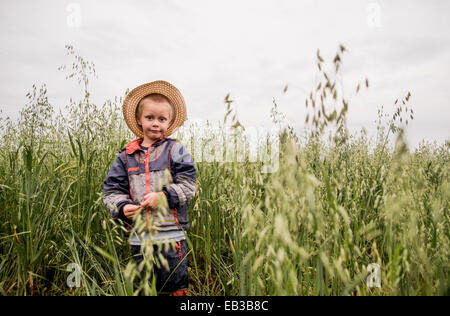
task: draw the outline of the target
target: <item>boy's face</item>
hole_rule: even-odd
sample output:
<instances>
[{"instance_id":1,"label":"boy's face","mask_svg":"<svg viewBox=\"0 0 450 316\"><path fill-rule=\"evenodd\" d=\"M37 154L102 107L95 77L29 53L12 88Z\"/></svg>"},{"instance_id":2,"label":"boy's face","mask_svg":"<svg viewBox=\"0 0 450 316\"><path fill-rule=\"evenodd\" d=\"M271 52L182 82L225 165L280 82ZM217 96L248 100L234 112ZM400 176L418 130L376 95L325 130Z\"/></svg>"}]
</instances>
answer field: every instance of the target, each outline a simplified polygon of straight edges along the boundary
<instances>
[{"instance_id":1,"label":"boy's face","mask_svg":"<svg viewBox=\"0 0 450 316\"><path fill-rule=\"evenodd\" d=\"M171 119L171 107L169 103L165 102L157 102L150 100L145 99L141 101L142 103L142 111L141 115L137 119L137 121L142 127L144 138L153 141L158 139L162 137L166 132L169 126Z\"/></svg>"}]
</instances>

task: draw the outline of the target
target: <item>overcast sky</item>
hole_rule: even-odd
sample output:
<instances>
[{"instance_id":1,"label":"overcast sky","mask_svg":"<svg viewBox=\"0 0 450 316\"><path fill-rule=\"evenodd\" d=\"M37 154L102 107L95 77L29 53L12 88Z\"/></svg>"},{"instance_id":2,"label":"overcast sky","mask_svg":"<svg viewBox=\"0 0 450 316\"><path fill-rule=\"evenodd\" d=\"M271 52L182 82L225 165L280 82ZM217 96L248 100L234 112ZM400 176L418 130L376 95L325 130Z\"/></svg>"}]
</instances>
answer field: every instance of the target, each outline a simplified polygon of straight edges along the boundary
<instances>
[{"instance_id":1,"label":"overcast sky","mask_svg":"<svg viewBox=\"0 0 450 316\"><path fill-rule=\"evenodd\" d=\"M304 124L305 113L304 102L306 95L317 84L316 50L320 50L326 61L333 58L340 42L349 49L343 60L344 89L352 90L359 80L369 77L370 87L351 100L348 123L353 130L363 126L374 134L378 108L383 105L387 112L392 113L394 100L412 92L410 104L415 111L415 121L408 126L408 138L412 146L418 145L419 139L443 141L450 138L450 93L448 76L450 68L450 1L362 0L251 0L239 1L175 0L121 1L1 0L0 5L0 104L3 114L15 119L27 100L25 95L34 84L47 84L50 103L56 107L67 105L70 97L78 97L80 89L75 82L65 80L65 74L57 70L58 66L71 63L64 46L69 43L86 59L95 63L98 77L91 85L92 100L99 104L141 84L160 79L169 81L179 88L187 102L188 117L203 120L221 120L225 112L224 97L229 92L235 101L239 119L246 126L257 126L270 123L270 110L274 97L290 124L300 130ZM289 90L284 94L283 89L287 84Z\"/></svg>"}]
</instances>

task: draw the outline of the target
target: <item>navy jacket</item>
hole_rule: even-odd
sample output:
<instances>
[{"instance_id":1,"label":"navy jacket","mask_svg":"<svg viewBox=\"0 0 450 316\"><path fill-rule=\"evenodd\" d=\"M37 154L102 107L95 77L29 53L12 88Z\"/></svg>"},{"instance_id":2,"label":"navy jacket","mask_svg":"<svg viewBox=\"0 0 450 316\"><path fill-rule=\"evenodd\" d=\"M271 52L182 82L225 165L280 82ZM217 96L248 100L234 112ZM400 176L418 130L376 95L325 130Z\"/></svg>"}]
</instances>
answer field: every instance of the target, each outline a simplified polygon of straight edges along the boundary
<instances>
[{"instance_id":1,"label":"navy jacket","mask_svg":"<svg viewBox=\"0 0 450 316\"><path fill-rule=\"evenodd\" d=\"M140 205L145 195L151 192L164 192L168 202L170 212L163 217L155 217L154 221L158 222L158 231L181 230L189 230L188 209L189 203L196 192L196 169L191 155L182 144L173 139L165 137L154 143L146 152L141 149L142 138L130 142L119 152L104 182L103 201L114 219L120 219L132 226L133 222L124 216L123 207L127 204ZM169 177L164 175L169 171Z\"/></svg>"}]
</instances>

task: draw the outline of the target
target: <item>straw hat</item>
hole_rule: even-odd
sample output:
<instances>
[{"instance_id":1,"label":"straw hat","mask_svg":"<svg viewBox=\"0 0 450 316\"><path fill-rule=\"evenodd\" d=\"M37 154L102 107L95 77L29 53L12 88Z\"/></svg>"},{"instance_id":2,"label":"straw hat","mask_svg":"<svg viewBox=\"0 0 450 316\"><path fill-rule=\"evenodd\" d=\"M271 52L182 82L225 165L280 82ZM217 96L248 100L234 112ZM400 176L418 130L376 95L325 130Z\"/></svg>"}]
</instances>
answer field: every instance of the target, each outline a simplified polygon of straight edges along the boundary
<instances>
[{"instance_id":1,"label":"straw hat","mask_svg":"<svg viewBox=\"0 0 450 316\"><path fill-rule=\"evenodd\" d=\"M140 138L144 137L142 129L138 124L136 120L136 113L137 107L140 101L149 94L153 94L155 93L160 94L168 98L172 106L173 113L173 117L165 136L169 136L179 127L183 124L186 118L186 108L184 98L177 88L165 81L159 80L138 86L127 94L123 104L123 112L124 118L128 126L133 133Z\"/></svg>"}]
</instances>

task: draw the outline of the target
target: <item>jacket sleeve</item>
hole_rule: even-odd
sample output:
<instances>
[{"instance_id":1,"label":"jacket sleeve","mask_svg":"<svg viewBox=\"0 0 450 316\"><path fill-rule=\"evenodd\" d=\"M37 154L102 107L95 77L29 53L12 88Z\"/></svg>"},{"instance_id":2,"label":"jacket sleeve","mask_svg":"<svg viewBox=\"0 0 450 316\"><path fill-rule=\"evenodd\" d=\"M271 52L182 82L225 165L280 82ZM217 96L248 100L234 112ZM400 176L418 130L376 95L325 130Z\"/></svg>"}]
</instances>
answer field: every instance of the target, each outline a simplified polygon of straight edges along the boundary
<instances>
[{"instance_id":1,"label":"jacket sleeve","mask_svg":"<svg viewBox=\"0 0 450 316\"><path fill-rule=\"evenodd\" d=\"M130 196L128 177L126 166L122 158L125 153L122 151L116 158L104 182L103 191L103 201L114 219L120 219L127 223L133 222L125 216L123 212L123 207L127 204L135 204L132 200Z\"/></svg>"},{"instance_id":2,"label":"jacket sleeve","mask_svg":"<svg viewBox=\"0 0 450 316\"><path fill-rule=\"evenodd\" d=\"M170 209L177 208L177 209L190 202L196 192L196 171L194 162L191 155L183 145L177 142L172 148L170 156L170 166L173 182L169 187L165 186L163 187L163 191L166 196L168 203Z\"/></svg>"}]
</instances>

